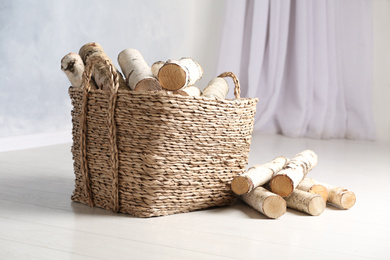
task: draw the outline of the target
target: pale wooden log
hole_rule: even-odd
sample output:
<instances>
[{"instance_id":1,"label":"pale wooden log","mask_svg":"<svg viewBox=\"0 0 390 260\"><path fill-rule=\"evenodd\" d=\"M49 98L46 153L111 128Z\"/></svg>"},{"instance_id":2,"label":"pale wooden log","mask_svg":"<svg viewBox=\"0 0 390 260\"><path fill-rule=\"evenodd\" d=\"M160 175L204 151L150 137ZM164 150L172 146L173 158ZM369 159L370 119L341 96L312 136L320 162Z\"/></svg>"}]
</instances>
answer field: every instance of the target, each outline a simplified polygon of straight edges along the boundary
<instances>
[{"instance_id":1,"label":"pale wooden log","mask_svg":"<svg viewBox=\"0 0 390 260\"><path fill-rule=\"evenodd\" d=\"M223 78L219 77L215 77L217 78L212 79L203 91L202 96L209 97L211 98L214 97L218 99L225 99L226 96L229 90L229 87L227 81Z\"/></svg>"},{"instance_id":2,"label":"pale wooden log","mask_svg":"<svg viewBox=\"0 0 390 260\"><path fill-rule=\"evenodd\" d=\"M119 84L119 90L130 90L130 89L123 78L122 74L118 70L114 65L111 59L107 55L100 44L94 42L88 43L84 45L80 48L79 53L85 64L91 59L94 59L94 65L92 73L92 77L97 86L97 88L106 91L110 90L112 87L111 81L110 79L112 75L108 66L104 61L107 60L111 66L115 69L118 74ZM92 57L97 57L100 59L96 59Z\"/></svg>"},{"instance_id":3,"label":"pale wooden log","mask_svg":"<svg viewBox=\"0 0 390 260\"><path fill-rule=\"evenodd\" d=\"M280 196L269 191L262 187L256 187L251 193L245 194L241 196L242 200L252 207L266 216L270 218L276 219L283 215L286 211L286 201Z\"/></svg>"},{"instance_id":4,"label":"pale wooden log","mask_svg":"<svg viewBox=\"0 0 390 260\"><path fill-rule=\"evenodd\" d=\"M66 55L61 59L61 70L65 73L69 80L72 86L76 88L80 88L81 86L82 79L82 75L84 71L84 64L80 56L80 55L74 53L70 53Z\"/></svg>"},{"instance_id":5,"label":"pale wooden log","mask_svg":"<svg viewBox=\"0 0 390 260\"><path fill-rule=\"evenodd\" d=\"M91 42L86 44L85 44L80 48L79 53L79 54L84 62L85 65L86 63L86 61L90 55L101 52L105 53L101 45L95 42Z\"/></svg>"},{"instance_id":6,"label":"pale wooden log","mask_svg":"<svg viewBox=\"0 0 390 260\"><path fill-rule=\"evenodd\" d=\"M248 169L244 174L237 176L233 179L231 184L231 188L234 193L238 195L246 194L250 192L255 188L268 182L272 178L273 174L280 171L286 164L288 160L286 157L280 156L267 163L260 165L256 165Z\"/></svg>"},{"instance_id":7,"label":"pale wooden log","mask_svg":"<svg viewBox=\"0 0 390 260\"><path fill-rule=\"evenodd\" d=\"M284 169L274 174L274 175L270 181L270 187L271 191L284 197L289 196L307 174L317 163L318 157L312 150L306 150L296 155L296 156L288 162Z\"/></svg>"},{"instance_id":8,"label":"pale wooden log","mask_svg":"<svg viewBox=\"0 0 390 260\"><path fill-rule=\"evenodd\" d=\"M313 179L310 179L311 182L324 186L327 189L328 193L328 197L327 202L336 206L342 209L348 209L352 207L356 202L356 197L355 193L344 188L338 186L330 185L326 183L319 182Z\"/></svg>"},{"instance_id":9,"label":"pale wooden log","mask_svg":"<svg viewBox=\"0 0 390 260\"><path fill-rule=\"evenodd\" d=\"M285 199L287 203L287 207L302 211L311 215L316 216L321 215L324 210L326 206L326 203L320 195L311 193L296 189L292 193L292 194L287 197L283 198Z\"/></svg>"},{"instance_id":10,"label":"pale wooden log","mask_svg":"<svg viewBox=\"0 0 390 260\"><path fill-rule=\"evenodd\" d=\"M186 92L182 90L178 90L172 91L164 90L164 92L165 92L172 95L178 95L185 96L189 96Z\"/></svg>"},{"instance_id":11,"label":"pale wooden log","mask_svg":"<svg viewBox=\"0 0 390 260\"><path fill-rule=\"evenodd\" d=\"M190 86L186 87L179 90L186 92L188 96L200 96L202 93L200 89L198 87L194 86Z\"/></svg>"},{"instance_id":12,"label":"pale wooden log","mask_svg":"<svg viewBox=\"0 0 390 260\"><path fill-rule=\"evenodd\" d=\"M158 73L160 69L165 63L164 61L156 61L158 62L154 62L151 67L152 74L158 79Z\"/></svg>"},{"instance_id":13,"label":"pale wooden log","mask_svg":"<svg viewBox=\"0 0 390 260\"><path fill-rule=\"evenodd\" d=\"M73 53L69 53L62 58L61 63L61 70L64 71L70 82L73 87L77 88L81 88L82 81L82 77L85 67L83 62L79 54ZM91 89L98 89L98 88L92 79L91 81L90 79L89 84Z\"/></svg>"},{"instance_id":14,"label":"pale wooden log","mask_svg":"<svg viewBox=\"0 0 390 260\"><path fill-rule=\"evenodd\" d=\"M141 54L138 50L129 48L130 49L126 49L119 53L118 58L118 62L122 70L126 77L127 82L131 89L138 91L157 91L162 89L157 79L154 77L150 67L148 65Z\"/></svg>"},{"instance_id":15,"label":"pale wooden log","mask_svg":"<svg viewBox=\"0 0 390 260\"><path fill-rule=\"evenodd\" d=\"M325 186L322 185L315 182L313 179L309 178L304 178L299 184L297 187L297 189L305 191L311 193L320 195L324 200L326 202L328 199L328 191Z\"/></svg>"},{"instance_id":16,"label":"pale wooden log","mask_svg":"<svg viewBox=\"0 0 390 260\"><path fill-rule=\"evenodd\" d=\"M203 75L203 70L197 62L190 58L183 58L179 60L168 60L159 70L158 75L158 79L161 85L164 89L171 90L177 90L189 86L194 85L197 81L201 79Z\"/></svg>"}]
</instances>

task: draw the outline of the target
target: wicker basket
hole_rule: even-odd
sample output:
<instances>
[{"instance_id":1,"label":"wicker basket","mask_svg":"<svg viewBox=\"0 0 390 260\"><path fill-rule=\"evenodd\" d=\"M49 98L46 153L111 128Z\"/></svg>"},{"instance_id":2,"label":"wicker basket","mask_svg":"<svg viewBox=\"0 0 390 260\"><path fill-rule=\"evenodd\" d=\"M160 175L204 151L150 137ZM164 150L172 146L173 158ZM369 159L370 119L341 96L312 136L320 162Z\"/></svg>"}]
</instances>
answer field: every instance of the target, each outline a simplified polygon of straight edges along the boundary
<instances>
[{"instance_id":1,"label":"wicker basket","mask_svg":"<svg viewBox=\"0 0 390 260\"><path fill-rule=\"evenodd\" d=\"M112 78L113 89L111 93L98 90L92 90L87 87L80 89L69 87L69 94L72 102L73 144L72 148L75 177L75 189L71 200L117 212L128 213L137 217L147 217L174 214L230 204L235 199L229 187L233 177L244 172L247 163L256 108L257 99L240 98L240 86L233 73L225 73L220 76L231 76L235 83L235 100L220 100L202 97L188 97L157 92L118 91L118 77L111 66ZM84 76L84 86L88 86L93 65L87 64Z\"/></svg>"}]
</instances>

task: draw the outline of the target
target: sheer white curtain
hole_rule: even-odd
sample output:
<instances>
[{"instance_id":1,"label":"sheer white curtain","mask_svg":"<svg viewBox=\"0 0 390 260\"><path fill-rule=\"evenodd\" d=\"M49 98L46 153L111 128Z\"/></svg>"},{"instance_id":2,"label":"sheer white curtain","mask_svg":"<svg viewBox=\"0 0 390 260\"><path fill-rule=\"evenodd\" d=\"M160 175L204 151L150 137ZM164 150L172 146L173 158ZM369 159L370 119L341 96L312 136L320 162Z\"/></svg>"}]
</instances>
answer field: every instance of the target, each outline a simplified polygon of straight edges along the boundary
<instances>
[{"instance_id":1,"label":"sheer white curtain","mask_svg":"<svg viewBox=\"0 0 390 260\"><path fill-rule=\"evenodd\" d=\"M221 71L232 71L238 74L242 87L242 97L260 97L255 122L255 129L265 133L279 133L294 137L370 139L374 138L375 132L372 113L371 95L372 77L372 53L371 0L316 0L298 0L294 1L276 0L249 0L243 1L227 0L226 14L217 69Z\"/></svg>"}]
</instances>

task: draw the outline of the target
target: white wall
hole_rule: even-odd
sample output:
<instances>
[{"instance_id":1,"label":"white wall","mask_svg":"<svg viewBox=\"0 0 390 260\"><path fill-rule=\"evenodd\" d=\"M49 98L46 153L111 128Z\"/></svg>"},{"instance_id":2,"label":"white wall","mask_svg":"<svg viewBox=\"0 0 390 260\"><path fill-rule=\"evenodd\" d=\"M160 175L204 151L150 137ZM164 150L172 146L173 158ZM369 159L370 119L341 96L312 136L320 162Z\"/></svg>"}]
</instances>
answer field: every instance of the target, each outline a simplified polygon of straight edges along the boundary
<instances>
[{"instance_id":1,"label":"white wall","mask_svg":"<svg viewBox=\"0 0 390 260\"><path fill-rule=\"evenodd\" d=\"M373 25L374 43L373 84L373 107L375 120L377 131L377 139L380 141L390 141L390 1L386 0L375 0L373 3Z\"/></svg>"},{"instance_id":2,"label":"white wall","mask_svg":"<svg viewBox=\"0 0 390 260\"><path fill-rule=\"evenodd\" d=\"M71 108L67 90L69 83L66 77L60 69L60 59L69 52L77 52L83 44L93 41L99 42L117 66L116 55L122 50L130 47L139 49L148 63L160 60L190 56L197 60L204 68L204 76L199 85L203 88L210 79L219 73L215 69L226 0L116 0L112 1L74 0L61 1L41 0L2 0L0 6L0 151L69 141L71 125L70 112ZM375 0L373 5L374 47L374 77L373 94L374 112L378 140L390 140L390 0Z\"/></svg>"},{"instance_id":3,"label":"white wall","mask_svg":"<svg viewBox=\"0 0 390 260\"><path fill-rule=\"evenodd\" d=\"M68 132L68 139L59 136L58 140L70 140L71 119L70 114L71 107L67 91L69 83L65 75L60 69L60 60L66 53L78 51L83 44L93 41L99 42L117 66L117 54L125 48L137 48L149 64L157 60L166 60L170 58L192 57L202 65L204 70L204 77L200 83L201 88L205 86L212 77L216 76L215 65L220 36L220 29L223 19L225 0L141 0L116 0L112 1L72 0L63 1L41 0L5 0L0 3L0 150L6 150L6 143L14 143L14 148L17 148L17 136L26 135L34 139L35 134L39 136L38 140L42 141L42 135L57 133L61 136ZM55 143L56 138L51 138Z\"/></svg>"}]
</instances>

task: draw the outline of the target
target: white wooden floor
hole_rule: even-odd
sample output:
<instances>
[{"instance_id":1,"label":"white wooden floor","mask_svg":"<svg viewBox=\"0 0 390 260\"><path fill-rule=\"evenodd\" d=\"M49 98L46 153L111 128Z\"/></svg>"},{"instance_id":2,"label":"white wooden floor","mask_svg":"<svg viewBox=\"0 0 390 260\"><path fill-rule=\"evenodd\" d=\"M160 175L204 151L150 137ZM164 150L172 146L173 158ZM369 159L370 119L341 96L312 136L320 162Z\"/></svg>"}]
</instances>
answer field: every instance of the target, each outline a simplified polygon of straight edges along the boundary
<instances>
[{"instance_id":1,"label":"white wooden floor","mask_svg":"<svg viewBox=\"0 0 390 260\"><path fill-rule=\"evenodd\" d=\"M292 210L277 220L266 219L261 214L239 201L232 206L163 217L141 219L121 214L117 214L71 202L70 198L73 188L73 176L70 144L18 151L0 153L0 259L198 259L365 259L390 259L390 144L342 140L327 140L293 139L280 136L254 135L249 165L263 163L279 155L292 156L305 149L311 149L319 155L319 164L308 174L320 181L343 186L355 192L357 196L357 203L352 209L344 211L329 206L321 216L314 217Z\"/></svg>"}]
</instances>

